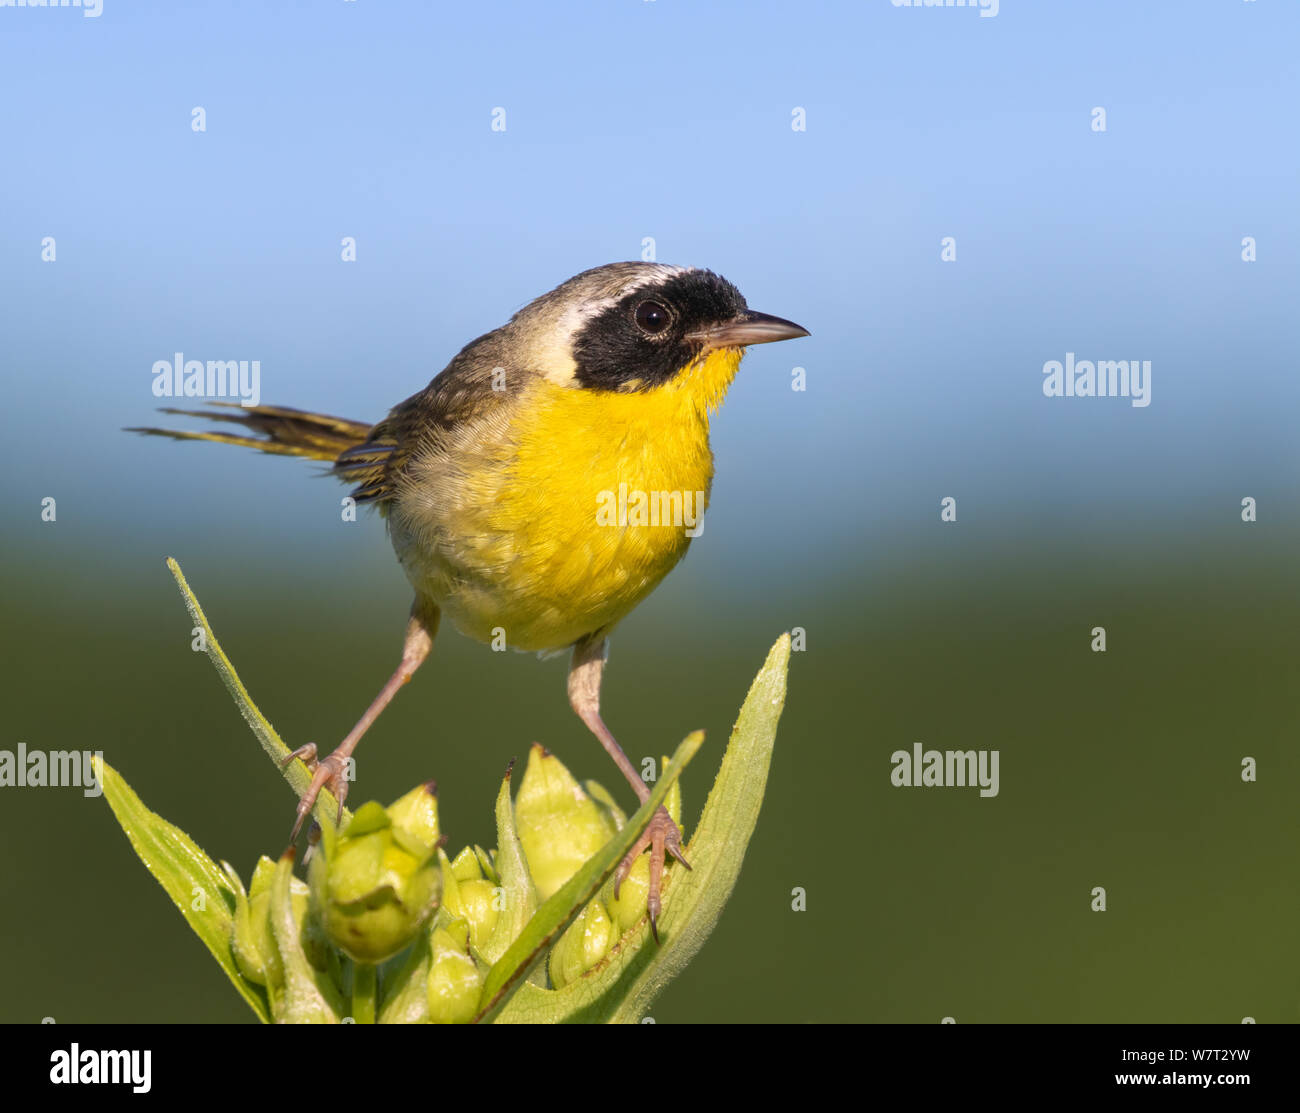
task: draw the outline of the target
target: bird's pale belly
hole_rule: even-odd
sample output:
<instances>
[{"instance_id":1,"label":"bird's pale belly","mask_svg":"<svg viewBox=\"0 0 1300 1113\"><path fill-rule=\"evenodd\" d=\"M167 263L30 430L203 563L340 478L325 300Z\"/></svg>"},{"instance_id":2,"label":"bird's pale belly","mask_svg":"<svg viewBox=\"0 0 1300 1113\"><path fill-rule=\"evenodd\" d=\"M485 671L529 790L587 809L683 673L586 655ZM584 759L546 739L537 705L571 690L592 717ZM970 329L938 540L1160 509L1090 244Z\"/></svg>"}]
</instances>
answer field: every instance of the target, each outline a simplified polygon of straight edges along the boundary
<instances>
[{"instance_id":1,"label":"bird's pale belly","mask_svg":"<svg viewBox=\"0 0 1300 1113\"><path fill-rule=\"evenodd\" d=\"M591 393L544 384L499 427L476 430L472 445L458 444L454 453L431 457L412 471L417 481L389 514L393 544L417 593L436 602L460 631L477 639L530 651L558 651L595 632L609 629L642 601L685 554L707 502L712 476L707 411L696 409L690 392L666 389L603 398L597 407ZM722 369L734 374L736 359Z\"/></svg>"},{"instance_id":2,"label":"bird's pale belly","mask_svg":"<svg viewBox=\"0 0 1300 1113\"><path fill-rule=\"evenodd\" d=\"M519 539L505 536L462 548L456 561L443 560L418 586L428 591L459 630L483 642L498 641L515 649L544 652L562 649L597 631L608 630L640 603L683 556L689 540L678 529L676 538L653 539L631 530L622 536L570 536L546 556L535 551L508 561L498 559L503 551L520 552Z\"/></svg>"}]
</instances>

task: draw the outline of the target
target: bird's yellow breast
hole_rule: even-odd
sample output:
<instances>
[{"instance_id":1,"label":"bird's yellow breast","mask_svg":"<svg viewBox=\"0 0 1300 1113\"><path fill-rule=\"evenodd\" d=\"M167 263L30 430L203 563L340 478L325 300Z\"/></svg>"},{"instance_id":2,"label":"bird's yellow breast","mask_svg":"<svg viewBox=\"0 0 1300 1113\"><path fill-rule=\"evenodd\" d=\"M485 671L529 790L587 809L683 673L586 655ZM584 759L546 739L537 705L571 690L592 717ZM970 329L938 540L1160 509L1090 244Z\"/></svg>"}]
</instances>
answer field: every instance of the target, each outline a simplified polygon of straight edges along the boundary
<instances>
[{"instance_id":1,"label":"bird's yellow breast","mask_svg":"<svg viewBox=\"0 0 1300 1113\"><path fill-rule=\"evenodd\" d=\"M623 393L574 388L539 379L530 384L511 408L510 418L484 460L458 470L460 488L438 530L440 552L415 585L433 597L463 632L488 641L501 629L509 646L526 650L557 650L618 622L651 591L684 554L706 506L713 474L708 422L737 371L742 351L722 348L653 390Z\"/></svg>"}]
</instances>

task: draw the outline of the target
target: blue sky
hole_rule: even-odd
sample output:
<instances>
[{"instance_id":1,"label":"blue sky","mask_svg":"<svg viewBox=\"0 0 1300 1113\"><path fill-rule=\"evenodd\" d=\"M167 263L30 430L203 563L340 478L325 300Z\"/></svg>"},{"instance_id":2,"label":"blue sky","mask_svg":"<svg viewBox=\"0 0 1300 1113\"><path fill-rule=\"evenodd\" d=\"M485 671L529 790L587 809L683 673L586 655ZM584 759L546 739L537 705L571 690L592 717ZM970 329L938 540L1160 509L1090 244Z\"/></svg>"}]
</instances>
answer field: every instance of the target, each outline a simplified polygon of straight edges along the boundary
<instances>
[{"instance_id":1,"label":"blue sky","mask_svg":"<svg viewBox=\"0 0 1300 1113\"><path fill-rule=\"evenodd\" d=\"M225 542L274 520L284 546L314 544L313 522L336 513L338 491L307 478L307 466L222 449L141 441L117 430L151 419L151 364L172 355L261 361L263 400L373 420L428 381L462 345L579 269L640 254L649 235L661 261L709 266L734 280L755 307L800 321L814 336L753 351L714 429L719 468L709 528L719 565L764 539L778 564L865 545L900 546L937 517L939 497L957 495L966 521L1010 523L1030 507L1063 525L1214 517L1242 492L1296 502L1300 253L1299 6L1274 0L1165 3L1003 2L995 19L964 9L898 9L887 0L816 4L690 4L653 0L547 4L103 3L103 13L0 7L0 298L10 482L26 500L54 493L112 549L159 549L177 529L214 529ZM1069 352L1081 358L1152 360L1152 404L1042 396L1042 365ZM340 262L341 237L357 238L357 262ZM1256 237L1258 262L1241 262L1241 238ZM807 392L789 390L794 365L807 368ZM940 261L941 237L955 237L957 261ZM1093 107L1107 109L1107 131L1091 130ZM40 259L45 236L57 240L56 262ZM191 130L193 107L206 110L206 132ZM493 109L506 109L506 131L491 130Z\"/></svg>"}]
</instances>

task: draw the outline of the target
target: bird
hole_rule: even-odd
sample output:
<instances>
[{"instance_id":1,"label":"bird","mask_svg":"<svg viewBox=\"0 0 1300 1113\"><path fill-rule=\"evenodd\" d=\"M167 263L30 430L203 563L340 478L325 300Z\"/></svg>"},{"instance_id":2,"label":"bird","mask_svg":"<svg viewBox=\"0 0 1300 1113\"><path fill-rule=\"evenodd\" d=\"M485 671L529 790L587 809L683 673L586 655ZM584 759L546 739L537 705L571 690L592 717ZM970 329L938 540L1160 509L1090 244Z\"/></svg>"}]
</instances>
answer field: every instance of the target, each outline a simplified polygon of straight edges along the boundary
<instances>
[{"instance_id":1,"label":"bird","mask_svg":"<svg viewBox=\"0 0 1300 1113\"><path fill-rule=\"evenodd\" d=\"M643 804L650 791L600 715L600 692L611 632L681 560L698 531L715 472L709 420L722 403L748 346L811 335L790 320L750 310L737 287L711 270L652 262L616 262L585 270L519 309L506 324L469 342L432 381L374 425L286 407L209 401L206 409L161 411L242 426L240 432L133 427L129 432L234 445L327 462L358 504L377 506L414 595L398 665L359 720L333 752L321 758L313 742L296 749L284 763L302 759L313 776L297 807L292 842L324 787L344 806L349 760L362 736L428 657L444 615L466 636L540 654L570 653L566 692L573 711L606 750ZM615 872L616 891L641 853L651 850L646 911L656 940L662 905L662 879L668 856L689 869L678 827L662 806Z\"/></svg>"}]
</instances>

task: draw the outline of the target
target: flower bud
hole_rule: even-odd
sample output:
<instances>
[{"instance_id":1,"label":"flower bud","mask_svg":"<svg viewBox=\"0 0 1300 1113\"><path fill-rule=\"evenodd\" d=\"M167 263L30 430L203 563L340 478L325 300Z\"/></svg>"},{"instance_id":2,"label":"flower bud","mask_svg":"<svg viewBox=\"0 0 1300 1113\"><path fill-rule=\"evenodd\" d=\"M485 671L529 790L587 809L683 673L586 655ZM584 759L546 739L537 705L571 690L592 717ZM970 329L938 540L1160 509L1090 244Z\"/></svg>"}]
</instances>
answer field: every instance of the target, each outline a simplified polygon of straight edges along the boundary
<instances>
[{"instance_id":1,"label":"flower bud","mask_svg":"<svg viewBox=\"0 0 1300 1113\"><path fill-rule=\"evenodd\" d=\"M399 828L432 851L441 843L438 813L437 784L432 780L411 791L389 806L387 813L394 827Z\"/></svg>"},{"instance_id":2,"label":"flower bud","mask_svg":"<svg viewBox=\"0 0 1300 1113\"><path fill-rule=\"evenodd\" d=\"M227 864L223 864L235 890L236 904L231 942L232 953L242 974L252 982L265 986L274 975L275 963L279 961L270 920L270 899L272 883L276 870L276 863L262 855L256 866L246 895L235 871ZM290 897L295 918L300 923L305 923L309 897L308 885L293 877L290 883ZM308 933L304 927L304 944Z\"/></svg>"},{"instance_id":3,"label":"flower bud","mask_svg":"<svg viewBox=\"0 0 1300 1113\"><path fill-rule=\"evenodd\" d=\"M613 875L601 889L600 894L620 937L646 915L649 889L649 854L642 854L633 864L628 874L620 883L618 896L614 897L615 879Z\"/></svg>"},{"instance_id":4,"label":"flower bud","mask_svg":"<svg viewBox=\"0 0 1300 1113\"><path fill-rule=\"evenodd\" d=\"M481 948L491 935L496 925L500 908L500 889L494 882L482 876L481 863L473 848L467 847L450 863L442 853L443 887L442 904L449 916L465 922L468 928L470 941L475 948Z\"/></svg>"},{"instance_id":5,"label":"flower bud","mask_svg":"<svg viewBox=\"0 0 1300 1113\"><path fill-rule=\"evenodd\" d=\"M466 1023L476 1015L484 976L469 951L469 928L463 921L451 919L446 927L434 928L430 942L432 954L428 978L429 1021L435 1023Z\"/></svg>"},{"instance_id":6,"label":"flower bud","mask_svg":"<svg viewBox=\"0 0 1300 1113\"><path fill-rule=\"evenodd\" d=\"M467 846L453 859L444 863L444 870L449 869L453 877L458 881L480 879L483 875L479 861L473 848Z\"/></svg>"},{"instance_id":7,"label":"flower bud","mask_svg":"<svg viewBox=\"0 0 1300 1113\"><path fill-rule=\"evenodd\" d=\"M602 960L618 937L615 925L602 902L597 898L587 905L553 947L549 962L549 970L553 987L558 990L580 977Z\"/></svg>"},{"instance_id":8,"label":"flower bud","mask_svg":"<svg viewBox=\"0 0 1300 1113\"><path fill-rule=\"evenodd\" d=\"M500 889L485 879L460 882L460 894L463 917L469 925L470 941L475 947L482 947L491 936L498 918Z\"/></svg>"},{"instance_id":9,"label":"flower bud","mask_svg":"<svg viewBox=\"0 0 1300 1113\"><path fill-rule=\"evenodd\" d=\"M545 902L593 855L616 833L617 827L608 807L593 800L558 759L538 744L530 749L527 767L515 802L515 815L518 834L539 899Z\"/></svg>"},{"instance_id":10,"label":"flower bud","mask_svg":"<svg viewBox=\"0 0 1300 1113\"><path fill-rule=\"evenodd\" d=\"M323 825L322 853L312 859L309 874L310 887L319 917L331 942L356 961L375 964L391 957L409 944L438 903L441 892L441 875L437 855L436 801L427 785L394 804L396 819L378 803L369 802L356 811L348 827L340 834Z\"/></svg>"},{"instance_id":11,"label":"flower bud","mask_svg":"<svg viewBox=\"0 0 1300 1113\"><path fill-rule=\"evenodd\" d=\"M587 794L612 823L616 830L621 830L627 821L627 815L604 786L594 780L588 780L582 783Z\"/></svg>"},{"instance_id":12,"label":"flower bud","mask_svg":"<svg viewBox=\"0 0 1300 1113\"><path fill-rule=\"evenodd\" d=\"M269 966L274 957L274 942L268 917L268 895L269 877L274 871L274 864L265 855L259 859L250 883L250 893L246 895L242 883L233 867L223 861L223 867L234 888L236 904L232 925L231 950L240 971L247 979L259 985L266 986L269 975Z\"/></svg>"}]
</instances>

